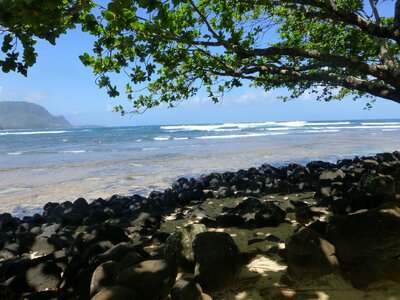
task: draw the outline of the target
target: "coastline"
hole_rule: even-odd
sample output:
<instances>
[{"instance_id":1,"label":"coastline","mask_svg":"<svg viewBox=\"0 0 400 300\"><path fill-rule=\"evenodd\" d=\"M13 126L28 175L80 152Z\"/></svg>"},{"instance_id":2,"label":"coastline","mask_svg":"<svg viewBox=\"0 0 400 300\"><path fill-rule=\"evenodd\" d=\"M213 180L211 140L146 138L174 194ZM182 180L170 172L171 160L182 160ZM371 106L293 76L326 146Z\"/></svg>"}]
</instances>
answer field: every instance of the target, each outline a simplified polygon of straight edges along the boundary
<instances>
[{"instance_id":1,"label":"coastline","mask_svg":"<svg viewBox=\"0 0 400 300\"><path fill-rule=\"evenodd\" d=\"M377 290L375 277L364 279L362 288L353 277L342 278L342 272L336 267L326 274L320 269L302 265L300 280L296 266L297 260L290 256L290 236L302 233L305 227L317 234L318 238L339 247L343 247L319 232L321 222L329 225L331 218L337 215L350 218L353 213L363 216L363 212L379 213L379 206L399 202L400 188L400 151L391 153L383 153L371 156L340 160L336 163L315 161L302 165L294 163L277 167L266 164L259 167L232 172L212 173L193 179L180 178L171 187L162 191L152 191L147 198L141 195L125 196L114 196L106 200L98 199L89 203L82 198L73 202L49 203L45 204L43 214L19 219L7 214L0 215L2 239L0 277L3 281L3 293L14 297L16 293L72 297L78 293L88 293L92 275L100 264L110 258L118 264L130 250L145 256L140 261L164 259L166 243L170 235L189 226L203 225L207 232L227 232L239 248L243 261L238 277L233 285L229 285L222 291L204 291L214 299L225 299L231 297L242 299L284 299L292 297L317 297L321 299L340 299L344 297L351 299L362 299L366 297L377 299L396 299L400 286L391 284ZM32 268L43 263L52 266L51 281L28 287L18 281ZM73 267L67 262L79 258L79 270L86 270L86 277L78 279L67 270ZM271 213L261 213L255 208L254 203L272 208ZM379 252L385 252L386 243L392 243L377 237L382 248ZM116 257L112 250L117 246L125 250ZM76 280L81 280L86 286L79 290ZM381 278L390 282L397 278ZM397 247L389 251L400 251ZM22 264L22 268L14 268Z\"/></svg>"},{"instance_id":2,"label":"coastline","mask_svg":"<svg viewBox=\"0 0 400 300\"><path fill-rule=\"evenodd\" d=\"M375 153L392 151L400 146L399 136L400 122L384 121L355 122L351 121L321 122L246 123L211 125L196 125L100 128L65 130L61 133L47 132L40 134L8 135L0 136L0 208L0 212L10 212L20 217L40 211L44 204L50 201L56 202L71 201L83 196L90 201L102 197L108 198L115 194L124 195L139 194L146 197L152 190L164 189L181 176L186 177L195 177L213 172L235 171L241 168L248 168L268 163L277 167L294 162L304 164L314 160L326 160L333 163L340 159L371 155ZM279 135L262 135L271 133ZM213 137L208 140L202 137Z\"/></svg>"}]
</instances>

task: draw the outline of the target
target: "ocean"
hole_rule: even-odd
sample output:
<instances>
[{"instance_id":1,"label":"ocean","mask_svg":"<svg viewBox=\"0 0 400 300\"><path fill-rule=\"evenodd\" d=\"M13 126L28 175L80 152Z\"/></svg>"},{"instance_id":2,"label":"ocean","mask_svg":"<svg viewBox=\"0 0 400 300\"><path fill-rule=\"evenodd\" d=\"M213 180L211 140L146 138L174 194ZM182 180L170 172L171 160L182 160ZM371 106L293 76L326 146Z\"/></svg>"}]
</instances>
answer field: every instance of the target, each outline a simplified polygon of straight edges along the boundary
<instances>
[{"instance_id":1,"label":"ocean","mask_svg":"<svg viewBox=\"0 0 400 300\"><path fill-rule=\"evenodd\" d=\"M170 186L178 177L196 177L210 172L229 171L259 166L266 163L278 166L293 162L305 164L313 160L322 160L335 162L339 159L357 156L366 156L381 152L392 152L400 149L400 120L345 120L341 121L313 121L234 123L214 124L119 127L70 128L53 130L0 130L0 212L9 212L17 216L29 215L40 211L45 203L52 202L73 201L80 197L90 200L101 197L106 199L114 194L130 195L135 194L147 195L151 190L161 190Z\"/></svg>"}]
</instances>

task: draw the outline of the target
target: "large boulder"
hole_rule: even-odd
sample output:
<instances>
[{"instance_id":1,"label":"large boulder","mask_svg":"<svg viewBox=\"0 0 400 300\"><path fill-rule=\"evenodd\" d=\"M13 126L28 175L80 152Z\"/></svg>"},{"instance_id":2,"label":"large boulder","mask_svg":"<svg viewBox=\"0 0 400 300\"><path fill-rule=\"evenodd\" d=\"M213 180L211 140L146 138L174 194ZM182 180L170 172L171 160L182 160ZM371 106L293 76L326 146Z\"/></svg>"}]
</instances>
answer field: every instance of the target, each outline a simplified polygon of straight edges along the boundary
<instances>
[{"instance_id":1,"label":"large boulder","mask_svg":"<svg viewBox=\"0 0 400 300\"><path fill-rule=\"evenodd\" d=\"M383 282L400 282L400 264L398 258L400 255L400 208L397 204L387 203L374 209L346 216L338 216L332 217L327 228L327 235L329 240L335 245L337 257L341 263L346 278L357 288L367 288Z\"/></svg>"},{"instance_id":2,"label":"large boulder","mask_svg":"<svg viewBox=\"0 0 400 300\"><path fill-rule=\"evenodd\" d=\"M5 285L11 288L11 289L20 293L27 292L57 290L61 280L61 275L62 269L54 262L44 262L33 266L27 269L16 276L12 277L5 282Z\"/></svg>"},{"instance_id":3,"label":"large boulder","mask_svg":"<svg viewBox=\"0 0 400 300\"><path fill-rule=\"evenodd\" d=\"M336 248L336 254L340 261L351 264L360 262L364 262L373 259L389 259L400 256L400 208L397 204L387 203L377 208L350 215L337 216L331 217L327 229L327 235L328 239Z\"/></svg>"},{"instance_id":4,"label":"large boulder","mask_svg":"<svg viewBox=\"0 0 400 300\"><path fill-rule=\"evenodd\" d=\"M106 287L103 289L93 297L92 296L91 300L142 300L143 298L136 293L136 292L129 288L125 286L114 286L110 287Z\"/></svg>"},{"instance_id":5,"label":"large boulder","mask_svg":"<svg viewBox=\"0 0 400 300\"><path fill-rule=\"evenodd\" d=\"M90 287L90 295L94 295L100 292L101 289L115 285L120 267L118 263L112 261L108 261L103 263L97 267L93 273L91 280Z\"/></svg>"},{"instance_id":6,"label":"large boulder","mask_svg":"<svg viewBox=\"0 0 400 300\"><path fill-rule=\"evenodd\" d=\"M164 255L165 259L175 262L178 265L193 272L193 270L195 263L194 254L192 248L192 243L196 236L198 234L206 231L206 226L202 224L191 224L184 227L179 231L173 233L167 238L165 246Z\"/></svg>"},{"instance_id":7,"label":"large boulder","mask_svg":"<svg viewBox=\"0 0 400 300\"><path fill-rule=\"evenodd\" d=\"M215 232L205 232L197 235L193 242L193 250L196 263L195 272L195 278L205 292L220 290L225 288L235 281L241 269L242 263L242 258L241 253L231 236L227 233Z\"/></svg>"},{"instance_id":8,"label":"large boulder","mask_svg":"<svg viewBox=\"0 0 400 300\"><path fill-rule=\"evenodd\" d=\"M136 291L146 299L162 299L168 295L173 285L174 285L177 273L177 268L175 264L165 260L147 260L128 268L123 269L118 275L117 284L129 287Z\"/></svg>"},{"instance_id":9,"label":"large boulder","mask_svg":"<svg viewBox=\"0 0 400 300\"><path fill-rule=\"evenodd\" d=\"M188 276L184 276L177 281L173 287L171 291L171 300L201 300L202 298L202 291L201 287L197 284L193 278Z\"/></svg>"},{"instance_id":10,"label":"large boulder","mask_svg":"<svg viewBox=\"0 0 400 300\"><path fill-rule=\"evenodd\" d=\"M294 234L286 241L285 254L288 264L288 275L294 279L315 279L327 274L334 272L338 266L338 261L335 255L335 247L323 238L321 234L312 228L304 227Z\"/></svg>"}]
</instances>

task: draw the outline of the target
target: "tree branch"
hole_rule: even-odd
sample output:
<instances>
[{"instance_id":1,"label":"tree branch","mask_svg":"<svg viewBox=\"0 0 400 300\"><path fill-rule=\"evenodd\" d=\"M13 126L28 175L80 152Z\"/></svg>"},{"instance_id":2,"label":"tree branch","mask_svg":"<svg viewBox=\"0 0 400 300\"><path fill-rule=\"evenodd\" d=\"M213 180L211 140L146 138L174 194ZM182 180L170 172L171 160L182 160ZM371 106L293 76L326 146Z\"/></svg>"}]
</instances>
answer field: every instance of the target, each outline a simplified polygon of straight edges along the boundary
<instances>
[{"instance_id":1,"label":"tree branch","mask_svg":"<svg viewBox=\"0 0 400 300\"><path fill-rule=\"evenodd\" d=\"M387 26L383 26L370 21L353 12L347 11L336 6L334 2L329 0L322 1L320 0L286 0L280 1L272 0L272 1L277 3L273 5L282 5L282 2L301 5L305 5L322 9L329 12L333 14L332 19L340 21L347 24L356 26L368 33L375 36L382 38L386 38L394 40L400 44L400 28L398 27L392 28ZM256 4L263 5L268 5L272 2L269 0L254 0ZM400 1L397 0L396 5ZM399 9L400 12L400 6Z\"/></svg>"},{"instance_id":2,"label":"tree branch","mask_svg":"<svg viewBox=\"0 0 400 300\"><path fill-rule=\"evenodd\" d=\"M399 28L400 22L400 0L397 0L395 4L394 19L395 26Z\"/></svg>"},{"instance_id":3,"label":"tree branch","mask_svg":"<svg viewBox=\"0 0 400 300\"><path fill-rule=\"evenodd\" d=\"M212 35L220 44L225 46L227 49L229 46L229 44L224 40L222 38L219 34L217 34L208 21L206 16L203 14L202 13L192 0L188 0L190 4L199 16L206 26L208 30Z\"/></svg>"},{"instance_id":4,"label":"tree branch","mask_svg":"<svg viewBox=\"0 0 400 300\"><path fill-rule=\"evenodd\" d=\"M302 83L300 82L322 83L334 87L339 86L353 90L368 93L375 96L391 100L397 103L400 103L400 94L399 90L389 87L384 84L375 81L364 80L351 76L343 76L333 73L323 72L303 73L288 69L283 69L275 66L267 65L269 66L256 67L260 73L260 76L248 75L243 72L233 71L228 70L222 71L216 71L212 73L222 76L227 76L238 77L253 80L260 82L273 83L276 85L286 85L289 83ZM279 78L273 78L273 79L262 77L266 75L279 75Z\"/></svg>"},{"instance_id":5,"label":"tree branch","mask_svg":"<svg viewBox=\"0 0 400 300\"><path fill-rule=\"evenodd\" d=\"M349 58L332 54L324 53L314 50L306 50L299 48L273 47L267 48L259 48L251 50L243 50L238 54L245 58L260 56L261 57L268 57L277 55L303 58L314 59L325 64L325 66L340 67L347 67L375 77L381 80L383 80L400 89L400 79L397 74L392 73L384 65L370 65L361 61L356 57Z\"/></svg>"}]
</instances>

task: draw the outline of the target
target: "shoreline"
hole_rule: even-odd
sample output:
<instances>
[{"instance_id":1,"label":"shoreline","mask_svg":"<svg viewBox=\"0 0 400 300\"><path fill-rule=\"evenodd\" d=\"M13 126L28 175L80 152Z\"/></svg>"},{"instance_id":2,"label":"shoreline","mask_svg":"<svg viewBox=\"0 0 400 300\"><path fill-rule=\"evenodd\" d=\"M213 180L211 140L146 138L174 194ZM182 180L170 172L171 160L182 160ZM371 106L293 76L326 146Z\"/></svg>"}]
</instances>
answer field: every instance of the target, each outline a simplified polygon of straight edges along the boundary
<instances>
[{"instance_id":1,"label":"shoreline","mask_svg":"<svg viewBox=\"0 0 400 300\"><path fill-rule=\"evenodd\" d=\"M235 171L241 168L257 167L264 163L268 163L277 167L294 162L305 164L311 160L329 160L335 162L339 159L359 155L367 156L375 153L392 151L399 148L400 144L399 136L400 122L391 122L383 120L371 122L366 121L286 122L237 123L214 125L198 125L154 126L114 128L97 128L77 130L56 134L47 133L32 135L9 135L1 136L0 163L0 212L10 212L21 217L30 213L31 208L36 209L51 201L62 202L67 200L71 201L84 196L88 201L102 197L110 197L115 194L126 195L139 194L146 196L153 190L160 190L169 186L181 176L194 177L213 172ZM395 131L386 131L388 126ZM280 133L281 135L262 135ZM19 204L18 208L14 210L15 204ZM19 155L7 155L11 153Z\"/></svg>"}]
</instances>

